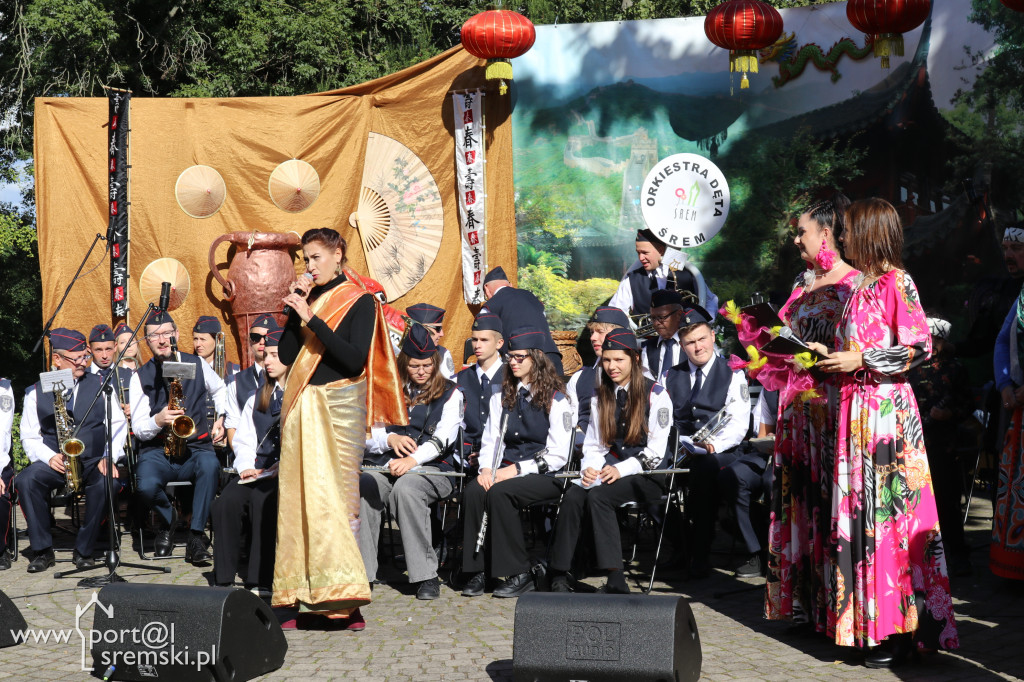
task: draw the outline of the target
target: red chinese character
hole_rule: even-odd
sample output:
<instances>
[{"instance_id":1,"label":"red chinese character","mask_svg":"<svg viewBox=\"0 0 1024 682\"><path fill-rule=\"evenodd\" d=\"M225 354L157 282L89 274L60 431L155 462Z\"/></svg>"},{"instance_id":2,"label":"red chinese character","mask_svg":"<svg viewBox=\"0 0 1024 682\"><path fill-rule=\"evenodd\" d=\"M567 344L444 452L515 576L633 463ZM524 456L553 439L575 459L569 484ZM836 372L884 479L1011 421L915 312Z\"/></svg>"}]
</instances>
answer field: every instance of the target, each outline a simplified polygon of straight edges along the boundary
<instances>
[{"instance_id":1,"label":"red chinese character","mask_svg":"<svg viewBox=\"0 0 1024 682\"><path fill-rule=\"evenodd\" d=\"M475 204L475 191L471 190L465 192L465 202L467 206Z\"/></svg>"},{"instance_id":2,"label":"red chinese character","mask_svg":"<svg viewBox=\"0 0 1024 682\"><path fill-rule=\"evenodd\" d=\"M481 275L480 271L475 271L473 274L473 284L477 287L480 283L480 279Z\"/></svg>"},{"instance_id":3,"label":"red chinese character","mask_svg":"<svg viewBox=\"0 0 1024 682\"><path fill-rule=\"evenodd\" d=\"M117 130L118 124L118 115L115 114L112 118L111 120L110 129L113 130Z\"/></svg>"},{"instance_id":4,"label":"red chinese character","mask_svg":"<svg viewBox=\"0 0 1024 682\"><path fill-rule=\"evenodd\" d=\"M479 242L478 231L473 231L468 233L467 234L467 240L470 245L477 245Z\"/></svg>"},{"instance_id":5,"label":"red chinese character","mask_svg":"<svg viewBox=\"0 0 1024 682\"><path fill-rule=\"evenodd\" d=\"M112 157L111 156L110 163L109 172L112 173L116 172L116 158Z\"/></svg>"},{"instance_id":6,"label":"red chinese character","mask_svg":"<svg viewBox=\"0 0 1024 682\"><path fill-rule=\"evenodd\" d=\"M473 113L471 109L469 109L464 111L463 120L464 124L469 124L473 123Z\"/></svg>"},{"instance_id":7,"label":"red chinese character","mask_svg":"<svg viewBox=\"0 0 1024 682\"><path fill-rule=\"evenodd\" d=\"M118 209L117 202L118 201L114 200L110 202L110 216L114 216L118 215Z\"/></svg>"},{"instance_id":8,"label":"red chinese character","mask_svg":"<svg viewBox=\"0 0 1024 682\"><path fill-rule=\"evenodd\" d=\"M120 244L116 243L115 242L112 246L112 254L114 258L119 258L121 254L120 249Z\"/></svg>"},{"instance_id":9,"label":"red chinese character","mask_svg":"<svg viewBox=\"0 0 1024 682\"><path fill-rule=\"evenodd\" d=\"M119 286L114 289L114 301L124 301L124 286Z\"/></svg>"},{"instance_id":10,"label":"red chinese character","mask_svg":"<svg viewBox=\"0 0 1024 682\"><path fill-rule=\"evenodd\" d=\"M466 151L465 154L466 164L471 165L475 162L475 151Z\"/></svg>"}]
</instances>

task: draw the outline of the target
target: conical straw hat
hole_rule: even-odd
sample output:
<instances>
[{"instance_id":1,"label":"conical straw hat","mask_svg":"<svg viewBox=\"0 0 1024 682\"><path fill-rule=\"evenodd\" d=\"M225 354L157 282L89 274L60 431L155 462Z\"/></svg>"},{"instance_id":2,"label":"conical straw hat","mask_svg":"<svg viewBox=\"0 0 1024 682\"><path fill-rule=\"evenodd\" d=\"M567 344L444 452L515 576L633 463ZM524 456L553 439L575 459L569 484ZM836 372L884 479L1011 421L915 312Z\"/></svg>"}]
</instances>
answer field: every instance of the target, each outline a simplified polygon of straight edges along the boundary
<instances>
[{"instance_id":1,"label":"conical straw hat","mask_svg":"<svg viewBox=\"0 0 1024 682\"><path fill-rule=\"evenodd\" d=\"M194 218L207 218L216 213L224 202L226 191L224 180L217 170L211 167L203 165L195 165L184 170L179 176L175 185L175 195L180 208L188 215Z\"/></svg>"},{"instance_id":2,"label":"conical straw hat","mask_svg":"<svg viewBox=\"0 0 1024 682\"><path fill-rule=\"evenodd\" d=\"M319 177L313 166L306 162L298 159L292 159L279 164L271 174L269 181L269 191L272 201L282 210L293 213L301 212L313 204L320 192L320 184Z\"/></svg>"},{"instance_id":3,"label":"conical straw hat","mask_svg":"<svg viewBox=\"0 0 1024 682\"><path fill-rule=\"evenodd\" d=\"M167 257L155 260L145 267L139 281L139 290L144 302L158 304L163 282L171 282L171 291L168 310L175 310L185 301L190 289L190 277L184 265L176 259Z\"/></svg>"}]
</instances>

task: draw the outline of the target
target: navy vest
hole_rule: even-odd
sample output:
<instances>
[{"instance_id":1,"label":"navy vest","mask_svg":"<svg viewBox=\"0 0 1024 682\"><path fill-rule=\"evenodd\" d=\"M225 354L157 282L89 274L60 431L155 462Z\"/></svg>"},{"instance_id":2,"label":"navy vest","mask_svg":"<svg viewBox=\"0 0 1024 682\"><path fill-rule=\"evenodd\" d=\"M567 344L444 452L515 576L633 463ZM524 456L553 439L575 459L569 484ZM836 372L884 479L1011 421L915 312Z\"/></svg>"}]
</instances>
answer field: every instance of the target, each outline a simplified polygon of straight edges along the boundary
<instances>
[{"instance_id":1,"label":"navy vest","mask_svg":"<svg viewBox=\"0 0 1024 682\"><path fill-rule=\"evenodd\" d=\"M280 459L281 436L280 427L280 405L276 406L276 409L272 409L273 400L266 411L262 412L254 408L252 412L257 441L255 468L264 469L269 467Z\"/></svg>"},{"instance_id":2,"label":"navy vest","mask_svg":"<svg viewBox=\"0 0 1024 682\"><path fill-rule=\"evenodd\" d=\"M243 410L246 402L258 389L261 384L257 381L256 372L256 365L254 364L242 371L232 375L230 379L236 383L236 398L238 405L239 411ZM266 375L264 371L261 377Z\"/></svg>"},{"instance_id":3,"label":"navy vest","mask_svg":"<svg viewBox=\"0 0 1024 682\"><path fill-rule=\"evenodd\" d=\"M517 396L516 404L508 413L508 420L505 433L502 466L506 466L531 459L546 446L549 427L549 414L522 396ZM563 400L567 399L563 393L556 391L553 400Z\"/></svg>"},{"instance_id":4,"label":"navy vest","mask_svg":"<svg viewBox=\"0 0 1024 682\"><path fill-rule=\"evenodd\" d=\"M591 400L595 394L597 375L597 369L593 367L583 367L580 371L580 376L576 383L576 396L578 407L578 418L577 423L580 430L585 434L589 426L591 417Z\"/></svg>"},{"instance_id":5,"label":"navy vest","mask_svg":"<svg viewBox=\"0 0 1024 682\"><path fill-rule=\"evenodd\" d=\"M77 437L84 442L85 449L81 457L82 465L97 461L104 455L106 442L105 433L105 411L102 397L98 400L83 424L82 420L93 398L99 391L102 381L99 375L87 372L78 382L78 390L70 413L76 425L82 425ZM37 383L28 389L36 391L38 420L40 427L40 433L46 446L59 453L52 394L42 393L40 385Z\"/></svg>"},{"instance_id":6,"label":"navy vest","mask_svg":"<svg viewBox=\"0 0 1024 682\"><path fill-rule=\"evenodd\" d=\"M194 379L181 380L185 403L185 414L195 421L195 434L188 439L188 443L209 443L210 439L206 400L207 393L203 368L204 361L192 354L180 352L181 362L193 363L196 368ZM167 406L169 393L168 385L171 381L163 379L162 364L150 359L138 372L143 391L150 401L151 416L156 414ZM164 438L162 433L152 440L142 442L141 449L163 448Z\"/></svg>"},{"instance_id":7,"label":"navy vest","mask_svg":"<svg viewBox=\"0 0 1024 682\"><path fill-rule=\"evenodd\" d=\"M669 371L664 383L673 402L674 424L680 435L691 436L724 407L732 379L732 372L724 358L718 357L714 361L708 376L703 378L701 390L695 403L690 400L689 363L681 363Z\"/></svg>"},{"instance_id":8,"label":"navy vest","mask_svg":"<svg viewBox=\"0 0 1024 682\"><path fill-rule=\"evenodd\" d=\"M409 425L389 425L384 428L388 434L397 434L413 438L418 445L422 445L431 439L442 416L445 403L457 388L453 382L447 380L445 389L441 396L430 403L413 405L408 410ZM394 450L390 450L374 455L367 455L366 460L381 467L395 456ZM437 459L430 464L442 464ZM450 463L447 459L443 461Z\"/></svg>"},{"instance_id":9,"label":"navy vest","mask_svg":"<svg viewBox=\"0 0 1024 682\"><path fill-rule=\"evenodd\" d=\"M652 294L650 274L641 267L631 271L627 274L633 299L632 314L648 314L651 308ZM674 272L675 282L672 277L668 277L666 288L689 292L697 295L697 283L692 273L685 269Z\"/></svg>"},{"instance_id":10,"label":"navy vest","mask_svg":"<svg viewBox=\"0 0 1024 682\"><path fill-rule=\"evenodd\" d=\"M647 446L647 435L645 434L637 445L625 445L624 441L626 434L627 426L624 414L624 410L620 409L616 403L615 421L616 425L616 437L605 458L607 464L612 465L630 458L638 457ZM643 376L645 393L648 397L645 406L645 421L649 422L650 412L650 403L649 396L653 386L659 391L663 390L660 386L656 386L654 381Z\"/></svg>"},{"instance_id":11,"label":"navy vest","mask_svg":"<svg viewBox=\"0 0 1024 682\"><path fill-rule=\"evenodd\" d=\"M505 365L502 364L491 379L491 391L487 396L483 395L476 367L472 365L459 372L456 378L457 385L463 393L465 408L464 421L463 446L467 454L480 451L483 431L489 416L489 405L491 397L495 393L500 392L505 374Z\"/></svg>"}]
</instances>

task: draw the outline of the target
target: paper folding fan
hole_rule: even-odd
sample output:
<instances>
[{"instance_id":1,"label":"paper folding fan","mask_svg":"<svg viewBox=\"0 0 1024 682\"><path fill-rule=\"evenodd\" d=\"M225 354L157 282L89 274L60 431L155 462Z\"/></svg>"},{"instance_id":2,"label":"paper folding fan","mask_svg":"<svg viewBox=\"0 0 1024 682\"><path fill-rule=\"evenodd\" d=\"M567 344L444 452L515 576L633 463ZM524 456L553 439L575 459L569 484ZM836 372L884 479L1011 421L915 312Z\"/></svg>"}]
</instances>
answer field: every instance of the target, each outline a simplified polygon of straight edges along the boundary
<instances>
[{"instance_id":1,"label":"paper folding fan","mask_svg":"<svg viewBox=\"0 0 1024 682\"><path fill-rule=\"evenodd\" d=\"M387 301L393 301L413 288L424 276L435 260L441 244L444 219L441 195L431 173L421 159L399 141L376 133L370 133L368 141L357 210L350 216L349 223L357 229L365 253L369 274L384 287Z\"/></svg>"}]
</instances>

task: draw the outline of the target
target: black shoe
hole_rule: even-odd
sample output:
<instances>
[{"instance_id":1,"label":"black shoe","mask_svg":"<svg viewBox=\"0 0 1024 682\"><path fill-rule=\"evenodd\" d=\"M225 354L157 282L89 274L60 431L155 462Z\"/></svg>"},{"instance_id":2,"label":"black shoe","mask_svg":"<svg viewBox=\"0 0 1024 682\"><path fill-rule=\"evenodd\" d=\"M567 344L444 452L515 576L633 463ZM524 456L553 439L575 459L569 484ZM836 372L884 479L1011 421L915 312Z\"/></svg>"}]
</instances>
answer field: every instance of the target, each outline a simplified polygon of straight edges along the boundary
<instances>
[{"instance_id":1,"label":"black shoe","mask_svg":"<svg viewBox=\"0 0 1024 682\"><path fill-rule=\"evenodd\" d=\"M425 580L420 583L416 593L416 598L419 600L431 600L439 598L440 594L440 586L437 576L429 579Z\"/></svg>"},{"instance_id":2,"label":"black shoe","mask_svg":"<svg viewBox=\"0 0 1024 682\"><path fill-rule=\"evenodd\" d=\"M550 591L558 593L568 593L572 591L568 581L568 577L565 575L557 575L552 580Z\"/></svg>"},{"instance_id":3,"label":"black shoe","mask_svg":"<svg viewBox=\"0 0 1024 682\"><path fill-rule=\"evenodd\" d=\"M498 587L493 592L493 596L497 598L509 598L518 597L535 589L533 575L529 572L525 572L508 578Z\"/></svg>"},{"instance_id":4,"label":"black shoe","mask_svg":"<svg viewBox=\"0 0 1024 682\"><path fill-rule=\"evenodd\" d=\"M483 595L486 587L486 577L484 572L478 572L471 577L462 590L462 596L470 597L474 597Z\"/></svg>"},{"instance_id":5,"label":"black shoe","mask_svg":"<svg viewBox=\"0 0 1024 682\"><path fill-rule=\"evenodd\" d=\"M748 561L736 569L735 576L739 578L752 578L761 576L763 572L760 555L755 552Z\"/></svg>"},{"instance_id":6,"label":"black shoe","mask_svg":"<svg viewBox=\"0 0 1024 682\"><path fill-rule=\"evenodd\" d=\"M866 667L875 669L892 668L902 664L909 656L912 642L909 634L900 634L898 635L891 635L878 646L871 649L865 657L864 662Z\"/></svg>"},{"instance_id":7,"label":"black shoe","mask_svg":"<svg viewBox=\"0 0 1024 682\"><path fill-rule=\"evenodd\" d=\"M80 554L78 550L74 550L72 560L76 568L81 569L95 566L95 562L92 556L87 556Z\"/></svg>"},{"instance_id":8,"label":"black shoe","mask_svg":"<svg viewBox=\"0 0 1024 682\"><path fill-rule=\"evenodd\" d=\"M155 538L155 549L154 556L158 558L165 558L171 556L173 548L173 543L170 536L170 530L157 530Z\"/></svg>"},{"instance_id":9,"label":"black shoe","mask_svg":"<svg viewBox=\"0 0 1024 682\"><path fill-rule=\"evenodd\" d=\"M52 547L44 550L38 551L28 566L27 572L32 573L42 572L55 565L55 559Z\"/></svg>"},{"instance_id":10,"label":"black shoe","mask_svg":"<svg viewBox=\"0 0 1024 682\"><path fill-rule=\"evenodd\" d=\"M630 590L623 571L619 570L610 573L606 584L597 590L601 593L612 594L629 594Z\"/></svg>"},{"instance_id":11,"label":"black shoe","mask_svg":"<svg viewBox=\"0 0 1024 682\"><path fill-rule=\"evenodd\" d=\"M709 560L705 557L703 558L693 558L689 572L689 579L704 579L709 577L711 568Z\"/></svg>"},{"instance_id":12,"label":"black shoe","mask_svg":"<svg viewBox=\"0 0 1024 682\"><path fill-rule=\"evenodd\" d=\"M7 570L11 568L11 562L7 552L2 552L4 553L0 553L0 570Z\"/></svg>"},{"instance_id":13,"label":"black shoe","mask_svg":"<svg viewBox=\"0 0 1024 682\"><path fill-rule=\"evenodd\" d=\"M203 539L203 534L193 534L189 536L186 544L185 557L185 562L195 565L209 562L212 560L212 556L207 549Z\"/></svg>"}]
</instances>

